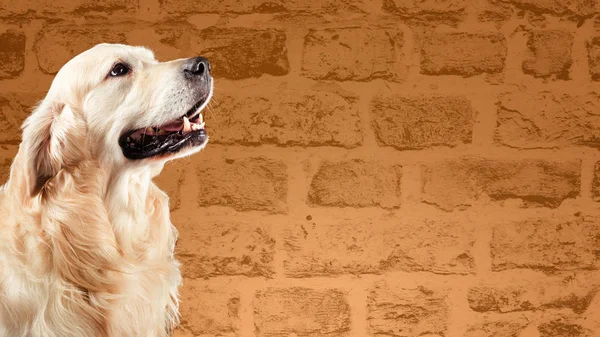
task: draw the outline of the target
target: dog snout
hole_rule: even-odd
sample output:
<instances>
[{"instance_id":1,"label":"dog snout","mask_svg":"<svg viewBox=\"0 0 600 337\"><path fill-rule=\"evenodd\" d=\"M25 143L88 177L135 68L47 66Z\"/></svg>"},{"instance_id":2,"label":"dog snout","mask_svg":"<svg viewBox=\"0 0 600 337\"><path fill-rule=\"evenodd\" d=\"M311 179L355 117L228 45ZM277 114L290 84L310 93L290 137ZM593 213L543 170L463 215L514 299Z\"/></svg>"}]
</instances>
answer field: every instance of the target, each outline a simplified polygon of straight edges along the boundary
<instances>
[{"instance_id":1,"label":"dog snout","mask_svg":"<svg viewBox=\"0 0 600 337\"><path fill-rule=\"evenodd\" d=\"M188 78L192 78L207 77L210 72L210 64L209 60L203 57L195 57L187 60L184 64L183 69L184 73Z\"/></svg>"}]
</instances>

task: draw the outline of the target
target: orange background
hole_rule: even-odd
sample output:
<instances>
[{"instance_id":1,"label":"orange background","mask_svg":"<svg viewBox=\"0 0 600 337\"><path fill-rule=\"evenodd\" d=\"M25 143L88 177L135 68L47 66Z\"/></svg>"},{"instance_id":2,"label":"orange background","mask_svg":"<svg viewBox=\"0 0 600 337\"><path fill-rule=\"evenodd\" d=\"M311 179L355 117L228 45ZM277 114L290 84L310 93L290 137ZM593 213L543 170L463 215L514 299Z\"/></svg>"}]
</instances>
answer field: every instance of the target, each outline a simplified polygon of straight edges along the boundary
<instances>
[{"instance_id":1,"label":"orange background","mask_svg":"<svg viewBox=\"0 0 600 337\"><path fill-rule=\"evenodd\" d=\"M577 337L600 336L600 211L600 92L600 6L589 0L329 0L302 1L172 0L0 0L0 162L4 180L20 140L20 125L34 103L42 98L57 70L71 57L99 42L138 44L152 48L160 60L203 55L212 61L216 83L215 98L205 116L211 140L205 152L170 164L157 181L171 196L172 219L182 234L176 250L183 264L182 325L176 336L308 336Z\"/></svg>"}]
</instances>

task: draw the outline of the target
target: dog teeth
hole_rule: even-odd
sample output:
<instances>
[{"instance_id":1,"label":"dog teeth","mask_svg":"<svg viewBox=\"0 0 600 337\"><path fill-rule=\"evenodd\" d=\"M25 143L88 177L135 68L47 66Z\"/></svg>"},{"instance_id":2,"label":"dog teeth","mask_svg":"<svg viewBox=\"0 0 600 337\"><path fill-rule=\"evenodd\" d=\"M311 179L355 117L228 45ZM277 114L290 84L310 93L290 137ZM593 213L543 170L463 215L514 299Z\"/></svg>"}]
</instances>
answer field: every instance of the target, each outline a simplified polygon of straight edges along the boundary
<instances>
[{"instance_id":1,"label":"dog teeth","mask_svg":"<svg viewBox=\"0 0 600 337\"><path fill-rule=\"evenodd\" d=\"M202 129L204 125L204 123L199 124L195 123L191 125L192 130L195 131Z\"/></svg>"},{"instance_id":2,"label":"dog teeth","mask_svg":"<svg viewBox=\"0 0 600 337\"><path fill-rule=\"evenodd\" d=\"M192 130L191 127L191 125L187 117L185 115L183 118L183 132L188 132Z\"/></svg>"}]
</instances>

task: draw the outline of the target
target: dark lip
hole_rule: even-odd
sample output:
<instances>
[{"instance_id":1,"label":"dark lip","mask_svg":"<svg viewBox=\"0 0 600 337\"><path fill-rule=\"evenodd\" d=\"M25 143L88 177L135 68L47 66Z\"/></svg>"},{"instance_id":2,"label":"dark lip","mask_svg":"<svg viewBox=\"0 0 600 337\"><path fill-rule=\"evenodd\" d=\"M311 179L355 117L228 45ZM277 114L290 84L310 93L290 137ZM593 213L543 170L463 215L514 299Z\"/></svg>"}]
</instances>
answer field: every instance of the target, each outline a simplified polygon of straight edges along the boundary
<instances>
[{"instance_id":1,"label":"dark lip","mask_svg":"<svg viewBox=\"0 0 600 337\"><path fill-rule=\"evenodd\" d=\"M206 102L206 97L208 96L206 96L204 97L193 105L186 113L185 116L187 117L191 117L195 115L195 113L200 106ZM184 116L180 117L183 118L183 117Z\"/></svg>"},{"instance_id":2,"label":"dark lip","mask_svg":"<svg viewBox=\"0 0 600 337\"><path fill-rule=\"evenodd\" d=\"M184 116L189 117L190 117L195 114L194 113L201 105L205 103L208 96L208 95L209 94L205 95L199 100L188 110L187 110L185 114L181 115L178 119L182 119ZM119 143L135 132L141 129L147 128L148 127L152 127L152 125L149 125L142 128L135 129L127 131L126 131L119 136Z\"/></svg>"},{"instance_id":3,"label":"dark lip","mask_svg":"<svg viewBox=\"0 0 600 337\"><path fill-rule=\"evenodd\" d=\"M136 160L144 159L166 154L177 152L185 147L191 147L203 145L207 141L208 137L205 129L199 129L201 130L192 131L185 134L171 133L166 135L152 136L152 137L157 139L158 144L159 145L148 150L141 148L132 148L127 145L126 138L122 141L119 142L124 156L129 159Z\"/></svg>"},{"instance_id":4,"label":"dark lip","mask_svg":"<svg viewBox=\"0 0 600 337\"><path fill-rule=\"evenodd\" d=\"M118 142L125 157L129 159L136 160L143 159L176 152L187 146L198 146L204 144L208 137L205 129L191 131L185 134L179 134L175 132L164 135L149 136L155 140L156 147L146 150L143 147L139 148L132 148L127 141L128 137L140 129L135 129L124 132L119 138ZM198 108L206 102L208 95L207 93L179 118L195 116Z\"/></svg>"}]
</instances>

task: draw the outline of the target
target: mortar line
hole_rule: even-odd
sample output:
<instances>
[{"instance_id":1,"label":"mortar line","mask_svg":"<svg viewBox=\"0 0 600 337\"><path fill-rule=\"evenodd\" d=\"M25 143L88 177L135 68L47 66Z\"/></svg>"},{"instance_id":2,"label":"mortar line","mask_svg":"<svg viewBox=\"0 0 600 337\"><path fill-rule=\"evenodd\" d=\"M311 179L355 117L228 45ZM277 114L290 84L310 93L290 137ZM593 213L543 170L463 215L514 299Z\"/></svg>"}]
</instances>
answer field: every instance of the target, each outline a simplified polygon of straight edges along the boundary
<instances>
[{"instance_id":1,"label":"mortar line","mask_svg":"<svg viewBox=\"0 0 600 337\"><path fill-rule=\"evenodd\" d=\"M239 337L254 337L255 335L254 308L253 304L255 295L257 290L253 285L242 282L238 287L238 291L240 295L240 305L239 310L240 316Z\"/></svg>"}]
</instances>

